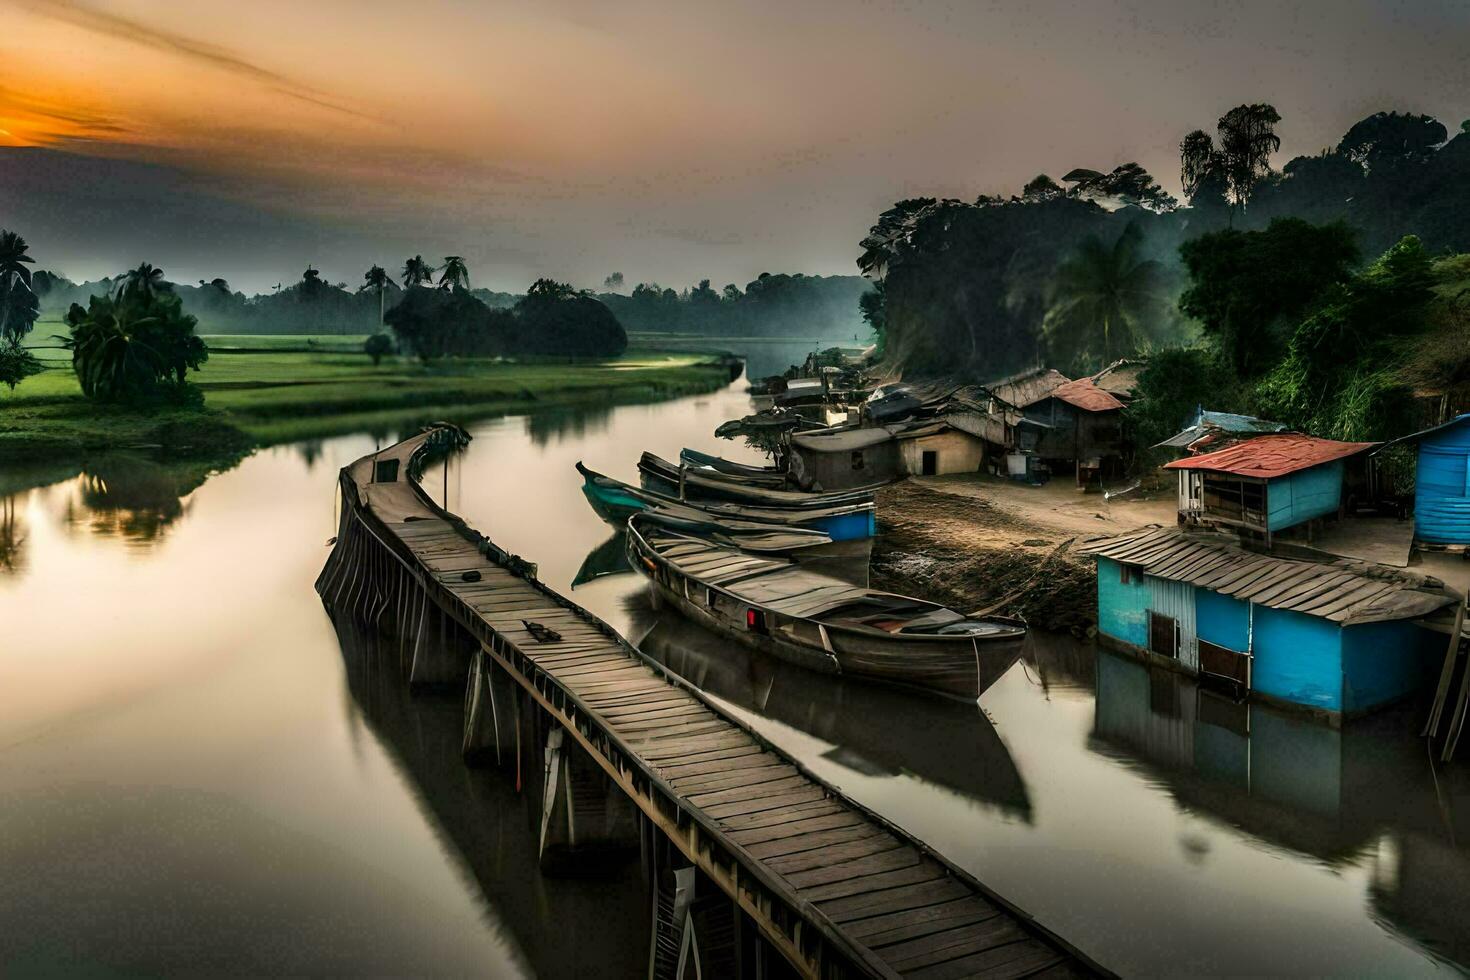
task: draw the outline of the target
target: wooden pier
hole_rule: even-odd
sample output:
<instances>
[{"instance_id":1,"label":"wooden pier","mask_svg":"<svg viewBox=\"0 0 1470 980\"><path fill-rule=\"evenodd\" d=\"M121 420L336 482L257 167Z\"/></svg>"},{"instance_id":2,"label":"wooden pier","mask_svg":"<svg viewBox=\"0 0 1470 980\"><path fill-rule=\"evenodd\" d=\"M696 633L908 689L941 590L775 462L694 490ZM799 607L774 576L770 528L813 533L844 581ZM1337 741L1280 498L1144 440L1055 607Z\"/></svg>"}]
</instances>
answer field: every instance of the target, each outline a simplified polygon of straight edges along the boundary
<instances>
[{"instance_id":1,"label":"wooden pier","mask_svg":"<svg viewBox=\"0 0 1470 980\"><path fill-rule=\"evenodd\" d=\"M468 438L453 426L438 426L347 466L340 475L342 511L336 544L316 586L330 610L397 633L408 683L466 685L465 751L517 754L525 723L513 705L530 704L549 718L541 845L604 839L618 823L617 809L631 804L646 853L653 837L678 860L675 889L656 893L651 975L683 975L690 957L698 958L702 975L767 975L754 957L739 955L740 943L759 942L799 975L815 977L875 976L952 977L1096 976L1105 971L918 840L852 801L710 702L702 693L636 650L607 625L536 580L534 566L500 549L433 502L416 478L433 452L454 450ZM588 791L590 770L617 801L599 801ZM731 914L710 916L709 895L726 901Z\"/></svg>"}]
</instances>

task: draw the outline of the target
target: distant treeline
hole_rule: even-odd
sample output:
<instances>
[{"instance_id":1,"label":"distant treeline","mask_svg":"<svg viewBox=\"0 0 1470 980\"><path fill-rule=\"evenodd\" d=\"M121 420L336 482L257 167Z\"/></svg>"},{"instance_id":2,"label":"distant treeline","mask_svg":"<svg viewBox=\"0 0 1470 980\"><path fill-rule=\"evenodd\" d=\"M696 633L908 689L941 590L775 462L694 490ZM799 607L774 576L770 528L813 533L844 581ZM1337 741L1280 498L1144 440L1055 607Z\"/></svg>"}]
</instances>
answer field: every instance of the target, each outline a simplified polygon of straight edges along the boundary
<instances>
[{"instance_id":1,"label":"distant treeline","mask_svg":"<svg viewBox=\"0 0 1470 980\"><path fill-rule=\"evenodd\" d=\"M743 288L731 283L716 291L707 279L681 292L652 283L639 283L628 296L610 290L623 282L620 273L607 278L608 291L598 296L629 330L696 333L725 336L830 337L867 332L858 310L858 300L869 284L859 276L813 276L763 273Z\"/></svg>"},{"instance_id":2,"label":"distant treeline","mask_svg":"<svg viewBox=\"0 0 1470 980\"><path fill-rule=\"evenodd\" d=\"M1429 255L1470 250L1470 134L1463 125L1454 135L1430 116L1382 112L1356 123L1335 147L1289 161L1278 172L1270 160L1280 147L1277 112L1267 104L1237 106L1220 118L1215 135L1196 130L1181 141L1181 176L1187 202L1182 206L1135 162L1107 172L1076 168L1058 181L1041 174L1010 198L984 196L973 202L927 198L904 200L882 214L862 243L858 267L875 282L862 301L864 313L881 335L887 357L913 372L950 372L962 367L993 377L1043 361L1079 373L1121 356L1197 340L1200 320L1180 313L1179 298L1190 282L1180 248L1211 233L1263 231L1276 219L1296 217L1316 226L1342 222L1360 264L1384 254L1405 235L1416 235ZM1193 251L1195 267L1227 262L1240 243L1227 235ZM1270 271L1312 258L1289 249Z\"/></svg>"},{"instance_id":3,"label":"distant treeline","mask_svg":"<svg viewBox=\"0 0 1470 980\"><path fill-rule=\"evenodd\" d=\"M300 281L272 292L250 296L232 289L224 278L194 284L171 282L168 286L181 298L185 311L199 319L199 333L282 334L365 334L380 328L380 300L375 288L350 289L346 283L327 283L316 269L308 268ZM86 306L90 297L111 295L122 276L78 283L62 276L41 269L32 278L43 314L63 315L73 302ZM519 295L475 288L468 292L491 309L508 309L516 305ZM385 285L381 311L385 313L400 303L406 292L394 283Z\"/></svg>"}]
</instances>

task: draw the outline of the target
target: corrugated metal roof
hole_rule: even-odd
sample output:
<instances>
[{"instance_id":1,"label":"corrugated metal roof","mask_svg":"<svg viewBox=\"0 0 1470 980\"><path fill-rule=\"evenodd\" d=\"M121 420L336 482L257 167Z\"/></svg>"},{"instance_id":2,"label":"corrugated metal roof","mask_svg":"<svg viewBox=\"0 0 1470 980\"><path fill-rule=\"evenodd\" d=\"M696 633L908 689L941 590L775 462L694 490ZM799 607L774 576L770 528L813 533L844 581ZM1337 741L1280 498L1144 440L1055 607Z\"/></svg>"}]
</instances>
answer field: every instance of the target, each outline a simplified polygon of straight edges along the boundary
<instances>
[{"instance_id":1,"label":"corrugated metal roof","mask_svg":"<svg viewBox=\"0 0 1470 980\"><path fill-rule=\"evenodd\" d=\"M1371 442L1342 442L1293 433L1261 435L1216 452L1177 460L1165 464L1165 468L1212 471L1262 479L1269 479L1348 457L1377 445Z\"/></svg>"},{"instance_id":2,"label":"corrugated metal roof","mask_svg":"<svg viewBox=\"0 0 1470 980\"><path fill-rule=\"evenodd\" d=\"M1396 444L1406 442L1417 442L1424 438L1465 423L1470 422L1470 412L1433 427L1408 435L1391 440L1383 444L1379 449L1385 449Z\"/></svg>"},{"instance_id":3,"label":"corrugated metal roof","mask_svg":"<svg viewBox=\"0 0 1470 980\"><path fill-rule=\"evenodd\" d=\"M1157 444L1154 448L1166 447L1184 449L1214 431L1236 434L1262 434L1288 431L1288 425L1239 414L1208 411L1201 409L1198 413L1195 422L1174 436Z\"/></svg>"},{"instance_id":4,"label":"corrugated metal roof","mask_svg":"<svg viewBox=\"0 0 1470 980\"><path fill-rule=\"evenodd\" d=\"M1083 378L1060 385L1051 392L1051 397L1057 398L1085 411L1100 412L1123 409L1124 405L1120 400L1110 393L1100 388L1089 379Z\"/></svg>"},{"instance_id":5,"label":"corrugated metal roof","mask_svg":"<svg viewBox=\"0 0 1470 980\"><path fill-rule=\"evenodd\" d=\"M791 437L792 446L816 452L840 452L857 450L888 441L894 437L887 429L880 427L874 427L806 434L796 434Z\"/></svg>"},{"instance_id":6,"label":"corrugated metal roof","mask_svg":"<svg viewBox=\"0 0 1470 980\"><path fill-rule=\"evenodd\" d=\"M1089 377L1097 386L1110 393L1124 397L1131 397L1138 385L1140 375L1146 366L1146 360L1137 358L1121 358Z\"/></svg>"},{"instance_id":7,"label":"corrugated metal roof","mask_svg":"<svg viewBox=\"0 0 1470 980\"><path fill-rule=\"evenodd\" d=\"M1344 625L1418 618L1458 601L1438 579L1370 563L1341 558L1330 561L1300 560L1246 551L1227 535L1152 527L1085 544L1081 552L1132 565L1157 578L1178 581L1265 606L1302 613Z\"/></svg>"},{"instance_id":8,"label":"corrugated metal roof","mask_svg":"<svg viewBox=\"0 0 1470 980\"><path fill-rule=\"evenodd\" d=\"M997 397L1017 408L1024 408L1049 396L1057 387L1068 382L1066 376L1051 368L1032 368L983 385Z\"/></svg>"}]
</instances>

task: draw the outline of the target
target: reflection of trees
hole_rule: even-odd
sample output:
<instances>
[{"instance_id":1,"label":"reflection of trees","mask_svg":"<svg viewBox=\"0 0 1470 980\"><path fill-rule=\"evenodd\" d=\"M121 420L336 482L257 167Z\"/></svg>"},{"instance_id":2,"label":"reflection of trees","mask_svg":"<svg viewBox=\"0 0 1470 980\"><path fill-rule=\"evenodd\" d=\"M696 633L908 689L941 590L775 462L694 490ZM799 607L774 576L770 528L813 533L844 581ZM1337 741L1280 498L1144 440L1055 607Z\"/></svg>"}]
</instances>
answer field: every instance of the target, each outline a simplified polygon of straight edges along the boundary
<instances>
[{"instance_id":1,"label":"reflection of trees","mask_svg":"<svg viewBox=\"0 0 1470 980\"><path fill-rule=\"evenodd\" d=\"M156 462L136 456L119 454L89 464L78 479L78 499L83 511L68 510L67 521L74 526L84 524L93 533L119 536L134 541L153 541L188 512L189 506L182 500L220 468L219 461L188 461ZM225 465L232 466L238 460L231 460Z\"/></svg>"},{"instance_id":2,"label":"reflection of trees","mask_svg":"<svg viewBox=\"0 0 1470 980\"><path fill-rule=\"evenodd\" d=\"M0 499L0 573L13 574L21 570L23 563L23 548L27 535L27 528L25 522L18 514L16 505L17 495L11 495Z\"/></svg>"},{"instance_id":3,"label":"reflection of trees","mask_svg":"<svg viewBox=\"0 0 1470 980\"><path fill-rule=\"evenodd\" d=\"M612 413L612 406L585 406L536 412L526 416L526 432L535 446L544 447L549 443L567 438L581 438L590 433L598 433L606 430Z\"/></svg>"},{"instance_id":4,"label":"reflection of trees","mask_svg":"<svg viewBox=\"0 0 1470 980\"><path fill-rule=\"evenodd\" d=\"M297 451L304 463L308 472L312 470L315 464L321 457L323 449L323 443L321 439L303 441L297 445Z\"/></svg>"}]
</instances>

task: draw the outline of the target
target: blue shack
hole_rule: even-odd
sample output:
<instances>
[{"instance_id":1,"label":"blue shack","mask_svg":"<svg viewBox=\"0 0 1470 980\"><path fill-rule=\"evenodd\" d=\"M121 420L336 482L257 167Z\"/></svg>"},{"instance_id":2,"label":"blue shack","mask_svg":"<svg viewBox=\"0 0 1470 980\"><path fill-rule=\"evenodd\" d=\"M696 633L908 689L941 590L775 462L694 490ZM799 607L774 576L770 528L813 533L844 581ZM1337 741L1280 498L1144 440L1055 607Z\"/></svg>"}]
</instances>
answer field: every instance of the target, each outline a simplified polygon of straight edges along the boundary
<instances>
[{"instance_id":1,"label":"blue shack","mask_svg":"<svg viewBox=\"0 0 1470 980\"><path fill-rule=\"evenodd\" d=\"M1415 488L1415 540L1430 546L1460 548L1470 546L1470 414L1465 414L1440 425L1389 443L1418 443Z\"/></svg>"},{"instance_id":2,"label":"blue shack","mask_svg":"<svg viewBox=\"0 0 1470 980\"><path fill-rule=\"evenodd\" d=\"M1444 637L1416 621L1458 601L1438 580L1403 570L1344 559L1321 561L1283 557L1246 550L1233 536L1215 532L1153 527L1090 543L1084 550L1097 559L1098 629L1103 645L1177 667L1184 672L1219 678L1268 701L1335 719L1365 712L1415 692L1433 679L1444 652Z\"/></svg>"},{"instance_id":3,"label":"blue shack","mask_svg":"<svg viewBox=\"0 0 1470 980\"><path fill-rule=\"evenodd\" d=\"M1337 515L1344 502L1345 461L1377 445L1373 443L1340 442L1294 433L1260 435L1212 453L1186 457L1165 464L1165 468L1179 472L1179 510L1183 523L1226 526L1262 535L1269 544L1273 534L1322 516Z\"/></svg>"}]
</instances>

